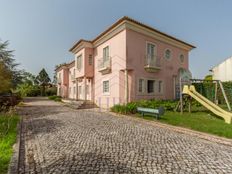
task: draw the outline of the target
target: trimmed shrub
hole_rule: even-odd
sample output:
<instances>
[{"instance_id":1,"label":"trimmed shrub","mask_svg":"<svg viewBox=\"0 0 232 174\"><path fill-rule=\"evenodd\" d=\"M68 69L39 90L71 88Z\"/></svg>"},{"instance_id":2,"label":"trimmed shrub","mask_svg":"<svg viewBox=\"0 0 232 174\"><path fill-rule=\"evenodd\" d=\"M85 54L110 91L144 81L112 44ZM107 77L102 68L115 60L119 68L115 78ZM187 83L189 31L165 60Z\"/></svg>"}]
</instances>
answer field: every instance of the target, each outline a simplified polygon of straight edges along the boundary
<instances>
[{"instance_id":1,"label":"trimmed shrub","mask_svg":"<svg viewBox=\"0 0 232 174\"><path fill-rule=\"evenodd\" d=\"M118 104L112 107L111 110L113 112L124 114L133 114L137 112L137 107L141 107L150 108L156 109L162 106L166 110L174 111L174 110L177 105L177 102L179 101L165 100L142 100L135 102L131 102L125 105L122 105Z\"/></svg>"},{"instance_id":2,"label":"trimmed shrub","mask_svg":"<svg viewBox=\"0 0 232 174\"><path fill-rule=\"evenodd\" d=\"M46 96L53 96L57 94L57 88L55 87L49 87L51 88L47 88L45 91Z\"/></svg>"},{"instance_id":3,"label":"trimmed shrub","mask_svg":"<svg viewBox=\"0 0 232 174\"><path fill-rule=\"evenodd\" d=\"M55 95L53 96L49 96L48 99L53 100L57 102L61 102L62 100L61 96L57 96Z\"/></svg>"}]
</instances>

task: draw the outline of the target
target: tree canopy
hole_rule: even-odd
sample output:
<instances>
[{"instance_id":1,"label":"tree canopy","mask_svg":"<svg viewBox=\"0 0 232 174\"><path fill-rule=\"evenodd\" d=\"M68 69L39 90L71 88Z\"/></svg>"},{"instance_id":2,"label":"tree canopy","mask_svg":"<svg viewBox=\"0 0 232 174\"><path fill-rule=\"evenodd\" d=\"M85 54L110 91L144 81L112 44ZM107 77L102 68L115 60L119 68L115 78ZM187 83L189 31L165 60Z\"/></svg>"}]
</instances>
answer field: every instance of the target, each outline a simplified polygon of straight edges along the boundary
<instances>
[{"instance_id":1,"label":"tree canopy","mask_svg":"<svg viewBox=\"0 0 232 174\"><path fill-rule=\"evenodd\" d=\"M4 81L1 81L1 86L5 86L5 90L11 90L9 89L10 87L14 88L18 85L17 84L21 82L22 76L22 71L17 69L17 67L19 64L15 61L13 53L14 52L13 50L9 50L9 43L8 41L2 42L0 39L0 55L1 71L7 74L3 75L1 73L1 77L5 77Z\"/></svg>"},{"instance_id":2,"label":"tree canopy","mask_svg":"<svg viewBox=\"0 0 232 174\"><path fill-rule=\"evenodd\" d=\"M44 96L45 94L45 86L48 85L51 80L49 77L49 76L44 68L39 72L39 73L37 77L35 78L37 79L39 84L42 88L41 91L41 95Z\"/></svg>"}]
</instances>

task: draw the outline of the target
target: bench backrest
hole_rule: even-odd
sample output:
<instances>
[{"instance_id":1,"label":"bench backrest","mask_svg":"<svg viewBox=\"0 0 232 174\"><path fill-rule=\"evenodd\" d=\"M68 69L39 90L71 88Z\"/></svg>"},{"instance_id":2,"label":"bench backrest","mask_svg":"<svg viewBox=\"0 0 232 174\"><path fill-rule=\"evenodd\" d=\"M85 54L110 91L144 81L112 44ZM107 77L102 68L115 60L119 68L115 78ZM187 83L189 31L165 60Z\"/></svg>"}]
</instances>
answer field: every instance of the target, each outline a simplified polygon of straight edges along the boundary
<instances>
[{"instance_id":1,"label":"bench backrest","mask_svg":"<svg viewBox=\"0 0 232 174\"><path fill-rule=\"evenodd\" d=\"M165 112L163 107L159 107L158 109L149 108L137 107L137 111L142 112L152 113L156 114L163 115L164 113Z\"/></svg>"}]
</instances>

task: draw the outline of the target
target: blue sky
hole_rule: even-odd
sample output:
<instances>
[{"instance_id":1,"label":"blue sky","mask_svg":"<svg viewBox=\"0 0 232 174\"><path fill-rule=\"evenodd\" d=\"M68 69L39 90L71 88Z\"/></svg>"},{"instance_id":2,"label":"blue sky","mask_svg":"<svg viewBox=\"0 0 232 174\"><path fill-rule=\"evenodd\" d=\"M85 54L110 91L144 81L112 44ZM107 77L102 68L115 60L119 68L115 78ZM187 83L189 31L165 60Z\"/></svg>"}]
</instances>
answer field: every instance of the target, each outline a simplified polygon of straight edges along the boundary
<instances>
[{"instance_id":1,"label":"blue sky","mask_svg":"<svg viewBox=\"0 0 232 174\"><path fill-rule=\"evenodd\" d=\"M73 55L67 51L79 38L92 39L117 20L123 16L128 16L140 21L162 31L195 45L197 48L190 53L190 68L195 78L202 78L209 73L210 68L228 57L232 56L232 14L231 9L232 5L232 1L228 0L170 0L87 0L0 0L0 40L10 40L10 49L15 50L15 57L17 62L21 63L21 67L30 72L36 75L44 66L51 76L55 65L61 63L73 60Z\"/></svg>"}]
</instances>

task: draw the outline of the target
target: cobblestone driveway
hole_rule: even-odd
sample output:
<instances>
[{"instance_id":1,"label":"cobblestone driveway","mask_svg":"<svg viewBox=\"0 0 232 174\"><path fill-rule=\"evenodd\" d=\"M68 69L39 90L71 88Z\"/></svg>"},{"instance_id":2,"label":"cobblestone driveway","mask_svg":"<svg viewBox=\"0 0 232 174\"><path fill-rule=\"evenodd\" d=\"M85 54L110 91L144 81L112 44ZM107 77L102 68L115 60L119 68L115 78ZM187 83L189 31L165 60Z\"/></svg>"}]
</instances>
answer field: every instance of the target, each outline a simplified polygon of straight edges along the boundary
<instances>
[{"instance_id":1,"label":"cobblestone driveway","mask_svg":"<svg viewBox=\"0 0 232 174\"><path fill-rule=\"evenodd\" d=\"M21 151L21 173L98 173L184 173L232 173L232 147L201 139L187 134L179 133L173 130L155 124L153 125L148 124L144 121L139 120L128 117L119 117L104 113L80 110L76 111L72 110L57 103L43 99L32 99L27 102L28 106L24 107L21 112L24 116L22 141L23 147L25 144L25 152Z\"/></svg>"}]
</instances>

